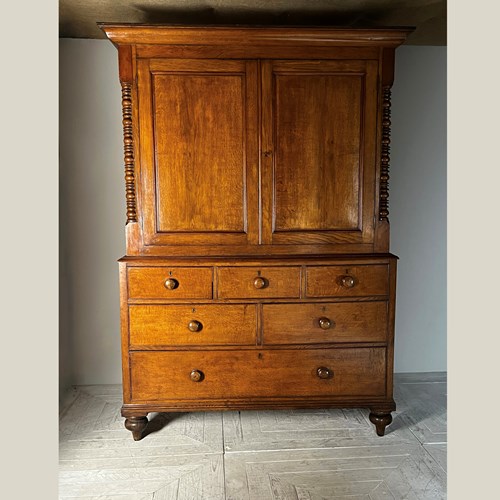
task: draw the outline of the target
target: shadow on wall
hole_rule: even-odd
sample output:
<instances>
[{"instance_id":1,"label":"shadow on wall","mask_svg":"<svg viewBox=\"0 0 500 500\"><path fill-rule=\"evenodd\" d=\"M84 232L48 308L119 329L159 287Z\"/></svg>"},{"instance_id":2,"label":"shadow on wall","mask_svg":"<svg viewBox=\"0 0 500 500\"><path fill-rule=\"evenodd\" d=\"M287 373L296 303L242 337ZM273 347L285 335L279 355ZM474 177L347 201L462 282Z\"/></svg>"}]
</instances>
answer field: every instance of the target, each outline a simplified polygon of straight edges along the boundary
<instances>
[{"instance_id":1,"label":"shadow on wall","mask_svg":"<svg viewBox=\"0 0 500 500\"><path fill-rule=\"evenodd\" d=\"M219 1L217 7L201 4L204 0L191 0L188 5L162 7L153 5L143 5L138 2L133 5L105 5L113 0L103 1L102 5L92 6L93 10L85 9L85 2L80 6L73 6L66 0L61 2L60 13L60 37L106 38L96 25L95 21L153 24L215 25L308 26L372 27L383 26L417 26L416 30L408 39L407 44L428 45L446 45L447 4L445 0L431 0L417 6L410 0L394 3L389 0L380 0L373 2L367 7L367 2L360 3L356 8L347 2L323 0L319 0L313 3L306 0L299 0L283 9L280 1L264 0L254 0L251 8L226 0Z\"/></svg>"},{"instance_id":2,"label":"shadow on wall","mask_svg":"<svg viewBox=\"0 0 500 500\"><path fill-rule=\"evenodd\" d=\"M144 23L192 24L197 25L233 25L292 26L333 26L359 28L364 28L383 26L416 26L416 30L408 38L405 44L431 44L428 40L433 39L432 45L446 45L447 3L439 0L427 4L423 9L421 5L400 7L396 9L388 1L388 5L375 5L369 8L365 5L360 8L344 8L340 10L336 4L330 9L323 8L311 10L311 7L288 10L277 10L265 5L260 10L240 8L225 9L203 6L192 8L159 8L138 6L134 7L140 12Z\"/></svg>"}]
</instances>

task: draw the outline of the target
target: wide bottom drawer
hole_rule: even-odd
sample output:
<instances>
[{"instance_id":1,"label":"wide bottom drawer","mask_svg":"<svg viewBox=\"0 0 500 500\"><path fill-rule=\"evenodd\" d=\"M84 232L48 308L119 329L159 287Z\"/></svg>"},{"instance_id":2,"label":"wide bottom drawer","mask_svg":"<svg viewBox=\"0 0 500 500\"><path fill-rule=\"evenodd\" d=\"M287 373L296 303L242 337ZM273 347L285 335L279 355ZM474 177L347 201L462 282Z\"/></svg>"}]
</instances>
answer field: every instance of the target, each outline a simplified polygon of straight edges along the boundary
<instances>
[{"instance_id":1,"label":"wide bottom drawer","mask_svg":"<svg viewBox=\"0 0 500 500\"><path fill-rule=\"evenodd\" d=\"M314 349L306 350L242 350L234 351L130 352L131 394L133 403L176 400L250 398L309 396L384 396L386 376L386 351L384 347L371 348Z\"/></svg>"}]
</instances>

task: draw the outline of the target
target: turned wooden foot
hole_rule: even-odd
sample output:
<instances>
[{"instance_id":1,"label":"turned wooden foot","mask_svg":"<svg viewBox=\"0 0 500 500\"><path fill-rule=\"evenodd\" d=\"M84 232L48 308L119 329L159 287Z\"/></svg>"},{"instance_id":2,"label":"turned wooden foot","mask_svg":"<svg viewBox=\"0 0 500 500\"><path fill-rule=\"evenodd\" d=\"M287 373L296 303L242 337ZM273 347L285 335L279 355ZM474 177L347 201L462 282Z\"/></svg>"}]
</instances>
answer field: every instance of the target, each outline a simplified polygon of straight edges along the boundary
<instances>
[{"instance_id":1,"label":"turned wooden foot","mask_svg":"<svg viewBox=\"0 0 500 500\"><path fill-rule=\"evenodd\" d=\"M125 419L125 426L128 430L132 432L133 438L136 441L140 440L146 427L148 423L148 420L146 416L132 416Z\"/></svg>"},{"instance_id":2,"label":"turned wooden foot","mask_svg":"<svg viewBox=\"0 0 500 500\"><path fill-rule=\"evenodd\" d=\"M376 428L376 432L378 436L384 436L385 429L387 425L389 425L392 421L392 417L391 413L371 412L369 416L370 421L374 424Z\"/></svg>"}]
</instances>

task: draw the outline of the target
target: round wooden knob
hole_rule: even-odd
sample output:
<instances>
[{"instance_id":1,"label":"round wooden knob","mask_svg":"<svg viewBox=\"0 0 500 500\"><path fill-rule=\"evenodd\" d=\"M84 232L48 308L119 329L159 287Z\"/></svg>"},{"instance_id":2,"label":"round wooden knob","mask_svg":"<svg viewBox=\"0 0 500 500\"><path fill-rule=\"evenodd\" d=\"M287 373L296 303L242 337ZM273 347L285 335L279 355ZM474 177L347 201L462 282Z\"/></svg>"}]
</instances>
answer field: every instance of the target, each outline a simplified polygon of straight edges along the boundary
<instances>
[{"instance_id":1,"label":"round wooden knob","mask_svg":"<svg viewBox=\"0 0 500 500\"><path fill-rule=\"evenodd\" d=\"M254 284L255 288L260 289L265 288L267 284L267 282L265 278L260 277L256 277L254 281Z\"/></svg>"},{"instance_id":2,"label":"round wooden knob","mask_svg":"<svg viewBox=\"0 0 500 500\"><path fill-rule=\"evenodd\" d=\"M331 327L335 325L335 324L333 321L326 317L322 317L320 318L319 319L319 325L321 329L326 330L330 329Z\"/></svg>"},{"instance_id":3,"label":"round wooden knob","mask_svg":"<svg viewBox=\"0 0 500 500\"><path fill-rule=\"evenodd\" d=\"M178 287L179 283L176 279L172 278L167 278L164 284L167 289L172 290Z\"/></svg>"},{"instance_id":4,"label":"round wooden knob","mask_svg":"<svg viewBox=\"0 0 500 500\"><path fill-rule=\"evenodd\" d=\"M333 375L333 373L329 368L325 367L319 367L316 372L318 377L321 379L328 379L332 377Z\"/></svg>"},{"instance_id":5,"label":"round wooden knob","mask_svg":"<svg viewBox=\"0 0 500 500\"><path fill-rule=\"evenodd\" d=\"M351 288L355 286L355 281L354 277L347 275L348 276L343 276L341 279L341 285L347 288Z\"/></svg>"},{"instance_id":6,"label":"round wooden knob","mask_svg":"<svg viewBox=\"0 0 500 500\"><path fill-rule=\"evenodd\" d=\"M204 376L203 372L199 371L201 370L192 370L190 374L190 379L194 382L200 382L203 380Z\"/></svg>"},{"instance_id":7,"label":"round wooden knob","mask_svg":"<svg viewBox=\"0 0 500 500\"><path fill-rule=\"evenodd\" d=\"M193 320L188 323L188 329L192 332L197 332L201 330L202 328L202 323L196 320Z\"/></svg>"}]
</instances>

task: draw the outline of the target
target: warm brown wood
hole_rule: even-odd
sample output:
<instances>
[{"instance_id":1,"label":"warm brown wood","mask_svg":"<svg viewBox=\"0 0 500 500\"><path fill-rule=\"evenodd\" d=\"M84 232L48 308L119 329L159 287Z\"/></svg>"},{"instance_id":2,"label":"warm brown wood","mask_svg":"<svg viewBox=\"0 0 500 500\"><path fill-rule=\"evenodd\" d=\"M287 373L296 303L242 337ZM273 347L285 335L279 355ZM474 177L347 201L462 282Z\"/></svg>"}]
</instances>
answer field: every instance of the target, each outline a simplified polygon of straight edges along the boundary
<instances>
[{"instance_id":1,"label":"warm brown wood","mask_svg":"<svg viewBox=\"0 0 500 500\"><path fill-rule=\"evenodd\" d=\"M256 324L257 318L255 305L225 305L201 304L196 306L184 305L133 305L129 307L130 337L130 349L139 349L145 346L185 345L251 345L256 343Z\"/></svg>"},{"instance_id":2,"label":"warm brown wood","mask_svg":"<svg viewBox=\"0 0 500 500\"><path fill-rule=\"evenodd\" d=\"M264 344L306 344L340 342L384 342L387 338L387 302L382 302L332 303L276 304L264 304L263 311Z\"/></svg>"},{"instance_id":3,"label":"warm brown wood","mask_svg":"<svg viewBox=\"0 0 500 500\"><path fill-rule=\"evenodd\" d=\"M329 27L300 28L288 27L235 27L205 26L145 25L120 23L98 23L99 27L103 29L109 39L116 44L178 45L245 46L261 46L265 47L282 46L294 47L298 45L314 48L323 46L330 47L357 46L396 47L403 43L406 37L415 29L408 27L354 29Z\"/></svg>"},{"instance_id":4,"label":"warm brown wood","mask_svg":"<svg viewBox=\"0 0 500 500\"><path fill-rule=\"evenodd\" d=\"M148 420L146 416L130 416L125 421L125 427L132 432L133 438L136 441L141 440L148 423Z\"/></svg>"},{"instance_id":5,"label":"warm brown wood","mask_svg":"<svg viewBox=\"0 0 500 500\"><path fill-rule=\"evenodd\" d=\"M388 303L388 328L387 351L387 390L388 394L392 394L394 365L394 341L396 298L397 265L396 259L392 259L389 264L389 293L390 299Z\"/></svg>"},{"instance_id":6,"label":"warm brown wood","mask_svg":"<svg viewBox=\"0 0 500 500\"><path fill-rule=\"evenodd\" d=\"M316 371L316 375L321 379L329 379L333 377L333 371L330 369L326 367L318 367Z\"/></svg>"},{"instance_id":7,"label":"warm brown wood","mask_svg":"<svg viewBox=\"0 0 500 500\"><path fill-rule=\"evenodd\" d=\"M381 160L379 202L379 221L388 221L389 210L388 209L389 203L388 199L389 195L388 189L389 173L390 136L390 129L391 123L390 118L391 94L391 90L389 86L385 86L383 89L383 101L382 106L383 110L382 119L382 135Z\"/></svg>"},{"instance_id":8,"label":"warm brown wood","mask_svg":"<svg viewBox=\"0 0 500 500\"><path fill-rule=\"evenodd\" d=\"M133 134L132 107L132 84L129 82L122 82L122 104L124 148L125 175L126 191L127 215L126 223L137 222L135 184L135 176Z\"/></svg>"},{"instance_id":9,"label":"warm brown wood","mask_svg":"<svg viewBox=\"0 0 500 500\"><path fill-rule=\"evenodd\" d=\"M198 299L208 299L212 298L212 281L213 271L211 267L162 267L140 268L132 267L128 269L128 286L130 298L154 298L183 299L193 298ZM174 284L172 289L172 281L176 281L177 285Z\"/></svg>"},{"instance_id":10,"label":"warm brown wood","mask_svg":"<svg viewBox=\"0 0 500 500\"><path fill-rule=\"evenodd\" d=\"M264 135L265 149L273 160L265 163L263 197L267 199L264 217L268 219L272 216L272 224L263 230L273 234L263 234L264 241L291 244L365 243L373 240L373 180L375 176L375 164L371 160L375 154L376 124L377 63L373 61L268 61L263 64L263 119Z\"/></svg>"},{"instance_id":11,"label":"warm brown wood","mask_svg":"<svg viewBox=\"0 0 500 500\"><path fill-rule=\"evenodd\" d=\"M179 285L179 281L177 279L173 278L167 278L164 283L164 285L167 289L172 290L176 289Z\"/></svg>"},{"instance_id":12,"label":"warm brown wood","mask_svg":"<svg viewBox=\"0 0 500 500\"><path fill-rule=\"evenodd\" d=\"M336 326L334 322L328 318L324 317L320 317L318 320L318 325L321 329L326 330Z\"/></svg>"},{"instance_id":13,"label":"warm brown wood","mask_svg":"<svg viewBox=\"0 0 500 500\"><path fill-rule=\"evenodd\" d=\"M154 119L156 136L155 153L157 165L156 175L157 187L157 232L191 232L196 231L245 232L244 197L244 171L243 138L244 116L242 74L244 65L236 64L234 68L219 68L212 62L203 61L203 66L196 65L198 71L192 74L158 73L158 65L153 69ZM216 75L206 73L206 64L219 71ZM187 68L178 68L178 72L192 69L193 63ZM215 122L217 128L206 126ZM174 71L167 66L166 71ZM220 75L223 70L228 73Z\"/></svg>"},{"instance_id":14,"label":"warm brown wood","mask_svg":"<svg viewBox=\"0 0 500 500\"><path fill-rule=\"evenodd\" d=\"M377 204L376 207L377 217L375 223L374 248L374 252L388 252L390 243L390 229L388 217L389 191L388 193L389 170L390 118L390 90L393 83L394 75L395 50L392 48L380 48L379 63L380 68L379 73L378 122L377 159L377 177L375 185L378 195L376 200Z\"/></svg>"},{"instance_id":15,"label":"warm brown wood","mask_svg":"<svg viewBox=\"0 0 500 500\"><path fill-rule=\"evenodd\" d=\"M199 332L203 328L203 324L200 321L196 320L190 320L188 324L188 329L192 332ZM195 308L192 309L196 310Z\"/></svg>"},{"instance_id":16,"label":"warm brown wood","mask_svg":"<svg viewBox=\"0 0 500 500\"><path fill-rule=\"evenodd\" d=\"M306 297L326 297L347 296L351 297L360 296L372 296L387 295L389 291L388 272L387 266L376 265L368 266L308 266L306 269Z\"/></svg>"},{"instance_id":17,"label":"warm brown wood","mask_svg":"<svg viewBox=\"0 0 500 500\"><path fill-rule=\"evenodd\" d=\"M339 242L342 238L340 232L328 236L329 240L335 240L335 243L322 243L321 233L311 233L314 243L308 244L262 244L246 245L212 244L208 245L204 244L201 234L196 238L200 245L195 244L169 245L150 244L146 245L142 239L139 253L129 253L129 255L137 255L163 257L181 257L186 256L195 257L214 256L212 257L250 255L254 256L269 257L273 255L281 256L285 258L291 255L311 255L329 253L333 257L337 254L344 254L352 252L356 254L372 254L374 249L374 243L361 244L344 242Z\"/></svg>"},{"instance_id":18,"label":"warm brown wood","mask_svg":"<svg viewBox=\"0 0 500 500\"><path fill-rule=\"evenodd\" d=\"M356 349L323 349L302 351L299 356L297 351L216 351L174 352L157 351L147 352L134 352L130 354L132 370L132 402L204 399L219 398L222 394L227 398L263 398L275 396L385 396L385 348L360 348ZM318 376L317 369L324 366L334 374L324 380ZM201 371L204 376L201 382L193 383L190 375L193 370Z\"/></svg>"},{"instance_id":19,"label":"warm brown wood","mask_svg":"<svg viewBox=\"0 0 500 500\"><path fill-rule=\"evenodd\" d=\"M256 62L213 60L152 59L138 61L138 77L141 124L141 153L145 158L142 180L145 242L151 245L178 245L237 244L254 243L258 241L257 156L256 112L257 75Z\"/></svg>"},{"instance_id":20,"label":"warm brown wood","mask_svg":"<svg viewBox=\"0 0 500 500\"><path fill-rule=\"evenodd\" d=\"M220 298L261 298L270 297L277 298L300 297L300 267L222 267L218 269L218 291L217 296Z\"/></svg>"},{"instance_id":21,"label":"warm brown wood","mask_svg":"<svg viewBox=\"0 0 500 500\"><path fill-rule=\"evenodd\" d=\"M192 46L192 38L183 45L171 44L179 36L198 36L193 27L186 29L159 27L164 40L161 44L117 45L133 55L132 66L127 55L120 58L120 71L127 74L137 66L137 80L140 139L133 139L141 145L135 167L136 177L143 180L134 193L143 213L143 222L138 228L142 235L127 246L133 253L139 244L139 253L153 255L208 255L257 253L373 252L375 248L387 250L385 224L374 225L375 195L372 183L379 182L373 157L377 148L377 92L380 67L384 75L391 70L390 54L395 53L387 30L375 30L378 48L360 42L369 30L355 36L342 30L301 30L298 38L291 29L242 30L239 34L266 40L260 48L270 52L263 62L209 57L210 49L228 47L222 40L236 36L236 31L201 28L208 37L215 36L214 45ZM279 56L272 51L271 39L293 42L284 54L290 59L298 48L305 49L300 60L270 60ZM151 27L121 27L114 25L109 33L143 30L144 42L158 31ZM325 57L323 43L335 45L327 59L307 60L305 56L319 39L318 57ZM300 81L312 89L291 99L290 85L294 80L300 93ZM197 48L196 57L190 58L182 52L181 47ZM157 50L149 57L139 56L144 46ZM262 137L259 193L259 123ZM247 39L239 41L236 47L256 47ZM301 116L301 121L289 130L290 117ZM132 199L131 176L128 172L127 199ZM304 168L296 167L302 156L307 160ZM325 168L336 163L334 177ZM405 30L395 30L391 35L404 36ZM168 57L157 52L163 48L169 48ZM191 114L185 110L198 108L204 112ZM352 161L357 156L357 174ZM286 153L280 164L280 150ZM263 109L259 114L259 94ZM217 130L213 120L209 117L217 117ZM162 99L164 93L174 99ZM355 222L355 228L344 229ZM341 119L348 113L349 121Z\"/></svg>"},{"instance_id":22,"label":"warm brown wood","mask_svg":"<svg viewBox=\"0 0 500 500\"><path fill-rule=\"evenodd\" d=\"M119 70L119 78L121 83L133 83L134 79L134 57L135 47L131 45L120 45L118 48Z\"/></svg>"},{"instance_id":23,"label":"warm brown wood","mask_svg":"<svg viewBox=\"0 0 500 500\"><path fill-rule=\"evenodd\" d=\"M378 413L372 412L368 415L370 420L376 427L376 431L378 436L384 436L386 426L392 422L392 415L389 413Z\"/></svg>"},{"instance_id":24,"label":"warm brown wood","mask_svg":"<svg viewBox=\"0 0 500 500\"><path fill-rule=\"evenodd\" d=\"M289 410L309 408L323 409L328 408L370 408L374 405L383 405L387 412L395 411L395 404L393 399L379 396L296 396L292 398L277 397L259 398L244 398L197 400L150 401L146 403L127 404L122 406L122 417L130 413L167 412L206 411L245 410L279 410L284 409Z\"/></svg>"},{"instance_id":25,"label":"warm brown wood","mask_svg":"<svg viewBox=\"0 0 500 500\"><path fill-rule=\"evenodd\" d=\"M318 64L285 65L277 66L274 62L275 116L274 132L276 137L275 152L275 210L274 231L311 230L325 231L333 228L343 230L359 230L360 179L361 111L362 103L363 67L346 63L333 65L324 63Z\"/></svg>"},{"instance_id":26,"label":"warm brown wood","mask_svg":"<svg viewBox=\"0 0 500 500\"><path fill-rule=\"evenodd\" d=\"M391 87L393 83L394 78L395 56L395 48L384 47L379 49L380 51L380 59L381 69L380 73L381 79L381 87L387 87L385 86Z\"/></svg>"},{"instance_id":27,"label":"warm brown wood","mask_svg":"<svg viewBox=\"0 0 500 500\"><path fill-rule=\"evenodd\" d=\"M237 409L368 407L379 436L391 421L393 377L396 257L389 253L388 183L389 177L390 105L395 49L411 30L404 28L349 29L335 28L161 26L102 24L102 28L118 49L124 125L127 256L120 260L120 293L124 416L135 440L143 437L148 412Z\"/></svg>"},{"instance_id":28,"label":"warm brown wood","mask_svg":"<svg viewBox=\"0 0 500 500\"><path fill-rule=\"evenodd\" d=\"M130 383L129 360L129 343L128 304L127 306L128 296L127 269L127 264L124 262L119 262L119 275L120 297L120 324L121 328L120 332L121 340L122 377L123 400L126 405L130 400Z\"/></svg>"},{"instance_id":29,"label":"warm brown wood","mask_svg":"<svg viewBox=\"0 0 500 500\"><path fill-rule=\"evenodd\" d=\"M235 256L231 255L219 256L177 256L173 257L159 256L125 256L119 259L119 262L124 262L130 267L200 267L211 267L215 266L222 267L259 267L268 265L275 266L300 266L304 265L313 266L322 266L331 264L343 266L347 264L360 265L388 265L399 258L391 253L371 254L341 254L333 256L326 253L317 253L313 255L296 255L292 254L282 255L241 255Z\"/></svg>"},{"instance_id":30,"label":"warm brown wood","mask_svg":"<svg viewBox=\"0 0 500 500\"><path fill-rule=\"evenodd\" d=\"M190 377L191 381L195 382L199 382L203 381L204 377L204 373L198 370L192 370L190 374Z\"/></svg>"},{"instance_id":31,"label":"warm brown wood","mask_svg":"<svg viewBox=\"0 0 500 500\"><path fill-rule=\"evenodd\" d=\"M155 45L139 44L137 48L137 58L166 58L175 57L179 58L222 59L263 59L276 58L280 59L292 57L296 59L311 59L311 48L303 45L285 46L267 46L229 45L225 46L201 45ZM376 47L360 47L340 46L335 48L318 46L314 50L314 56L319 59L353 59L357 60L370 59L378 59L380 49Z\"/></svg>"}]
</instances>

